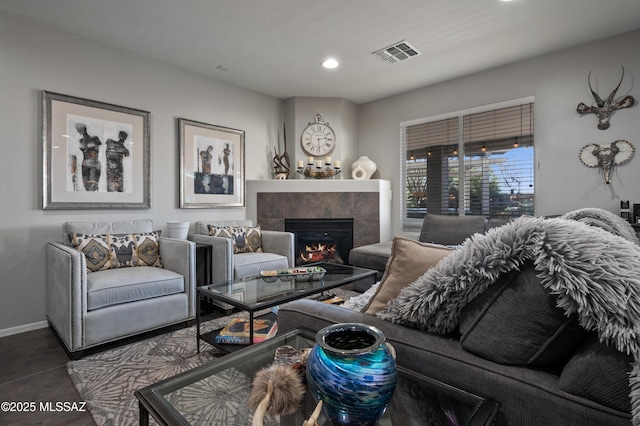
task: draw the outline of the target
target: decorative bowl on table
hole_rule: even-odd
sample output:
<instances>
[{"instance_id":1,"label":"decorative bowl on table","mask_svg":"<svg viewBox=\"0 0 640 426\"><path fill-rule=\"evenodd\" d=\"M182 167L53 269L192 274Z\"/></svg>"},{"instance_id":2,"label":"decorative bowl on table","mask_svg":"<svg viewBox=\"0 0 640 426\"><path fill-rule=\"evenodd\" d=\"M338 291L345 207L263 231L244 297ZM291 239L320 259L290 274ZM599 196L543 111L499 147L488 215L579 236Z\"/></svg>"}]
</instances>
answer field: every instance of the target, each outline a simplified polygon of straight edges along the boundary
<instances>
[{"instance_id":1,"label":"decorative bowl on table","mask_svg":"<svg viewBox=\"0 0 640 426\"><path fill-rule=\"evenodd\" d=\"M298 281L319 280L323 278L326 272L324 268L316 266L310 267L300 267L283 270L268 270L260 272L260 276L265 282L272 283L278 280L285 281L290 281L294 280Z\"/></svg>"}]
</instances>

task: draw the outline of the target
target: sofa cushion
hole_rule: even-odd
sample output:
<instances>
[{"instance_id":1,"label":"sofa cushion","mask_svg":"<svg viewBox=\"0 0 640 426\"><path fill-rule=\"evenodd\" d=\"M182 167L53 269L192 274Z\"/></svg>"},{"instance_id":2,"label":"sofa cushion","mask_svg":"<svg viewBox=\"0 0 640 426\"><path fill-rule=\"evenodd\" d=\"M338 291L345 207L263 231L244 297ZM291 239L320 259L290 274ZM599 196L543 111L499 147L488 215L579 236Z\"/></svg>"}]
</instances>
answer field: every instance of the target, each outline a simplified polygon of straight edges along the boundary
<instances>
[{"instance_id":1,"label":"sofa cushion","mask_svg":"<svg viewBox=\"0 0 640 426\"><path fill-rule=\"evenodd\" d=\"M490 217L486 219L486 232L490 229L504 225L508 223L512 220L512 218L506 217Z\"/></svg>"},{"instance_id":2,"label":"sofa cushion","mask_svg":"<svg viewBox=\"0 0 640 426\"><path fill-rule=\"evenodd\" d=\"M599 341L594 332L592 337L588 339L578 348L565 366L560 377L560 388L566 392L596 401L611 408L625 412L631 412L629 377L628 375L631 371L633 359L631 355L619 352L613 347Z\"/></svg>"},{"instance_id":3,"label":"sofa cushion","mask_svg":"<svg viewBox=\"0 0 640 426\"><path fill-rule=\"evenodd\" d=\"M87 310L93 310L119 304L184 292L184 280L182 276L170 270L154 267L143 266L135 268L104 270L87 275Z\"/></svg>"},{"instance_id":4,"label":"sofa cushion","mask_svg":"<svg viewBox=\"0 0 640 426\"><path fill-rule=\"evenodd\" d=\"M476 233L484 233L486 229L486 218L483 216L464 216L442 215L426 214L422 226L419 238L419 242L425 242L446 245L459 245L467 238Z\"/></svg>"},{"instance_id":5,"label":"sofa cushion","mask_svg":"<svg viewBox=\"0 0 640 426\"><path fill-rule=\"evenodd\" d=\"M386 241L384 242L378 243L352 248L349 253L349 264L369 269L373 269L379 271L384 271L392 249L392 241Z\"/></svg>"},{"instance_id":6,"label":"sofa cushion","mask_svg":"<svg viewBox=\"0 0 640 426\"><path fill-rule=\"evenodd\" d=\"M271 270L279 270L288 269L289 267L288 259L284 256L272 253L240 253L234 256L234 271L235 279L239 279L259 275L260 271Z\"/></svg>"},{"instance_id":7,"label":"sofa cushion","mask_svg":"<svg viewBox=\"0 0 640 426\"><path fill-rule=\"evenodd\" d=\"M452 248L434 244L423 243L410 239L398 236L393 239L391 251L384 274L376 291L369 303L365 308L365 313L373 315L385 308L388 301L398 296L401 289L414 281L443 258L452 252Z\"/></svg>"},{"instance_id":8,"label":"sofa cushion","mask_svg":"<svg viewBox=\"0 0 640 426\"><path fill-rule=\"evenodd\" d=\"M567 359L576 347L589 335L579 324L576 315L566 317L563 309L556 306L556 297L544 288L536 274L532 263L525 263L521 270L504 275L470 303L462 310L459 323L460 339L463 348L480 356L498 363L517 365L552 365Z\"/></svg>"},{"instance_id":9,"label":"sofa cushion","mask_svg":"<svg viewBox=\"0 0 640 426\"><path fill-rule=\"evenodd\" d=\"M153 232L153 222L148 219L139 219L135 220L110 222L66 222L62 224L63 238L64 243L69 245L68 235L72 233L95 235L110 234L123 234Z\"/></svg>"},{"instance_id":10,"label":"sofa cushion","mask_svg":"<svg viewBox=\"0 0 640 426\"><path fill-rule=\"evenodd\" d=\"M209 226L222 227L228 226L237 227L247 226L249 227L253 226L253 222L248 219L244 219L240 220L231 220L209 221L195 221L194 232L195 234L204 235L210 235Z\"/></svg>"},{"instance_id":11,"label":"sofa cushion","mask_svg":"<svg viewBox=\"0 0 640 426\"><path fill-rule=\"evenodd\" d=\"M241 227L229 226L217 227L212 225L208 225L209 235L216 237L227 238L233 240L233 248L234 254L243 253L247 253L262 252L262 235L260 226L255 227L239 226Z\"/></svg>"},{"instance_id":12,"label":"sofa cushion","mask_svg":"<svg viewBox=\"0 0 640 426\"><path fill-rule=\"evenodd\" d=\"M68 234L68 241L78 250L84 253L88 272L93 272L110 269L135 266L151 266L162 267L159 250L159 239L160 231L132 234L109 234L93 235L74 233Z\"/></svg>"}]
</instances>

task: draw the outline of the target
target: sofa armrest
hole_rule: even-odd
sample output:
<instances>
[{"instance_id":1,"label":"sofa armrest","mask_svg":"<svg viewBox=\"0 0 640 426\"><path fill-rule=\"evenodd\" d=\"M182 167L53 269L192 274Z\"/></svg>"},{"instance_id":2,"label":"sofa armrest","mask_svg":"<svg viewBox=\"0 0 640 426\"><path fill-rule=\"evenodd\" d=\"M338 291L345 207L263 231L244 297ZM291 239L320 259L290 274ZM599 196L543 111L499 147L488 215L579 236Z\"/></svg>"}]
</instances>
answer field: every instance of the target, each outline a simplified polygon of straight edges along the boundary
<instances>
[{"instance_id":1,"label":"sofa armrest","mask_svg":"<svg viewBox=\"0 0 640 426\"><path fill-rule=\"evenodd\" d=\"M185 289L189 299L189 317L195 317L196 282L195 263L195 243L191 241L161 237L159 240L160 257L163 264L164 268L180 274L184 277Z\"/></svg>"},{"instance_id":2,"label":"sofa armrest","mask_svg":"<svg viewBox=\"0 0 640 426\"><path fill-rule=\"evenodd\" d=\"M83 253L71 247L55 242L49 242L46 246L46 312L49 322L71 352L81 349L84 345L83 322L87 311L86 270L86 260Z\"/></svg>"},{"instance_id":3,"label":"sofa armrest","mask_svg":"<svg viewBox=\"0 0 640 426\"><path fill-rule=\"evenodd\" d=\"M294 234L289 232L262 230L262 247L264 252L278 254L287 257L289 265L289 267L294 267L295 249L295 245Z\"/></svg>"},{"instance_id":4,"label":"sofa armrest","mask_svg":"<svg viewBox=\"0 0 640 426\"><path fill-rule=\"evenodd\" d=\"M212 246L212 257L211 261L212 269L212 282L216 283L229 281L234 279L233 266L233 243L230 239L205 235L192 234L189 238L196 243L207 244Z\"/></svg>"},{"instance_id":5,"label":"sofa armrest","mask_svg":"<svg viewBox=\"0 0 640 426\"><path fill-rule=\"evenodd\" d=\"M372 325L379 319L374 316L362 313L342 307L338 305L323 303L310 299L299 299L279 306L278 315L278 334L282 334L300 328L315 333L324 327L337 323L348 323L352 322L365 323Z\"/></svg>"}]
</instances>

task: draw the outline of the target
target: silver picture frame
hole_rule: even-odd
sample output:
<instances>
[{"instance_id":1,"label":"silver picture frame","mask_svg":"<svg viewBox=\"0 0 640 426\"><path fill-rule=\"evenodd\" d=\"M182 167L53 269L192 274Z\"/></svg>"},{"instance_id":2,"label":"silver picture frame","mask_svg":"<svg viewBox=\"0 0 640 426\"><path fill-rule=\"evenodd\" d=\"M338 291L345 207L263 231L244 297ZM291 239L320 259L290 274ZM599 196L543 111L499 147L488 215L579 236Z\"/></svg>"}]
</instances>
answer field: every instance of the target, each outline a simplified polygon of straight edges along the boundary
<instances>
[{"instance_id":1,"label":"silver picture frame","mask_svg":"<svg viewBox=\"0 0 640 426\"><path fill-rule=\"evenodd\" d=\"M150 112L42 90L43 175L43 210L122 209L150 209Z\"/></svg>"},{"instance_id":2,"label":"silver picture frame","mask_svg":"<svg viewBox=\"0 0 640 426\"><path fill-rule=\"evenodd\" d=\"M180 153L180 203L179 208L212 208L245 207L245 131L179 118L178 122Z\"/></svg>"}]
</instances>

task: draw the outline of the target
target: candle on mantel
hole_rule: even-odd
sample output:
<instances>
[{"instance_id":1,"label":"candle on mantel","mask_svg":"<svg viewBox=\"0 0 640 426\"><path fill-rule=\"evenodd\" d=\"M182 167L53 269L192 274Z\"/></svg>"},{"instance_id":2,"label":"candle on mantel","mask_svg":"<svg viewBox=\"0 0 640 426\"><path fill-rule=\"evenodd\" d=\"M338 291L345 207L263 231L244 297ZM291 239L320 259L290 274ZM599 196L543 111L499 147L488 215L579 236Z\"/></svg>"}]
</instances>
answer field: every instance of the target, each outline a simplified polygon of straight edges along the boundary
<instances>
[{"instance_id":1,"label":"candle on mantel","mask_svg":"<svg viewBox=\"0 0 640 426\"><path fill-rule=\"evenodd\" d=\"M302 168L304 167L304 163L303 160L298 160L297 162L297 166L298 168Z\"/></svg>"},{"instance_id":2,"label":"candle on mantel","mask_svg":"<svg viewBox=\"0 0 640 426\"><path fill-rule=\"evenodd\" d=\"M326 165L330 165L331 163L331 158L332 157L328 156L325 159L325 163Z\"/></svg>"},{"instance_id":3,"label":"candle on mantel","mask_svg":"<svg viewBox=\"0 0 640 426\"><path fill-rule=\"evenodd\" d=\"M308 156L308 163L306 164L311 165L312 165L314 161L314 158L310 156L309 158Z\"/></svg>"},{"instance_id":4,"label":"candle on mantel","mask_svg":"<svg viewBox=\"0 0 640 426\"><path fill-rule=\"evenodd\" d=\"M322 160L317 160L316 163L316 168L322 168L323 164L322 165Z\"/></svg>"},{"instance_id":5,"label":"candle on mantel","mask_svg":"<svg viewBox=\"0 0 640 426\"><path fill-rule=\"evenodd\" d=\"M339 169L341 166L341 162L340 160L336 160L334 163L334 167L335 169Z\"/></svg>"}]
</instances>

